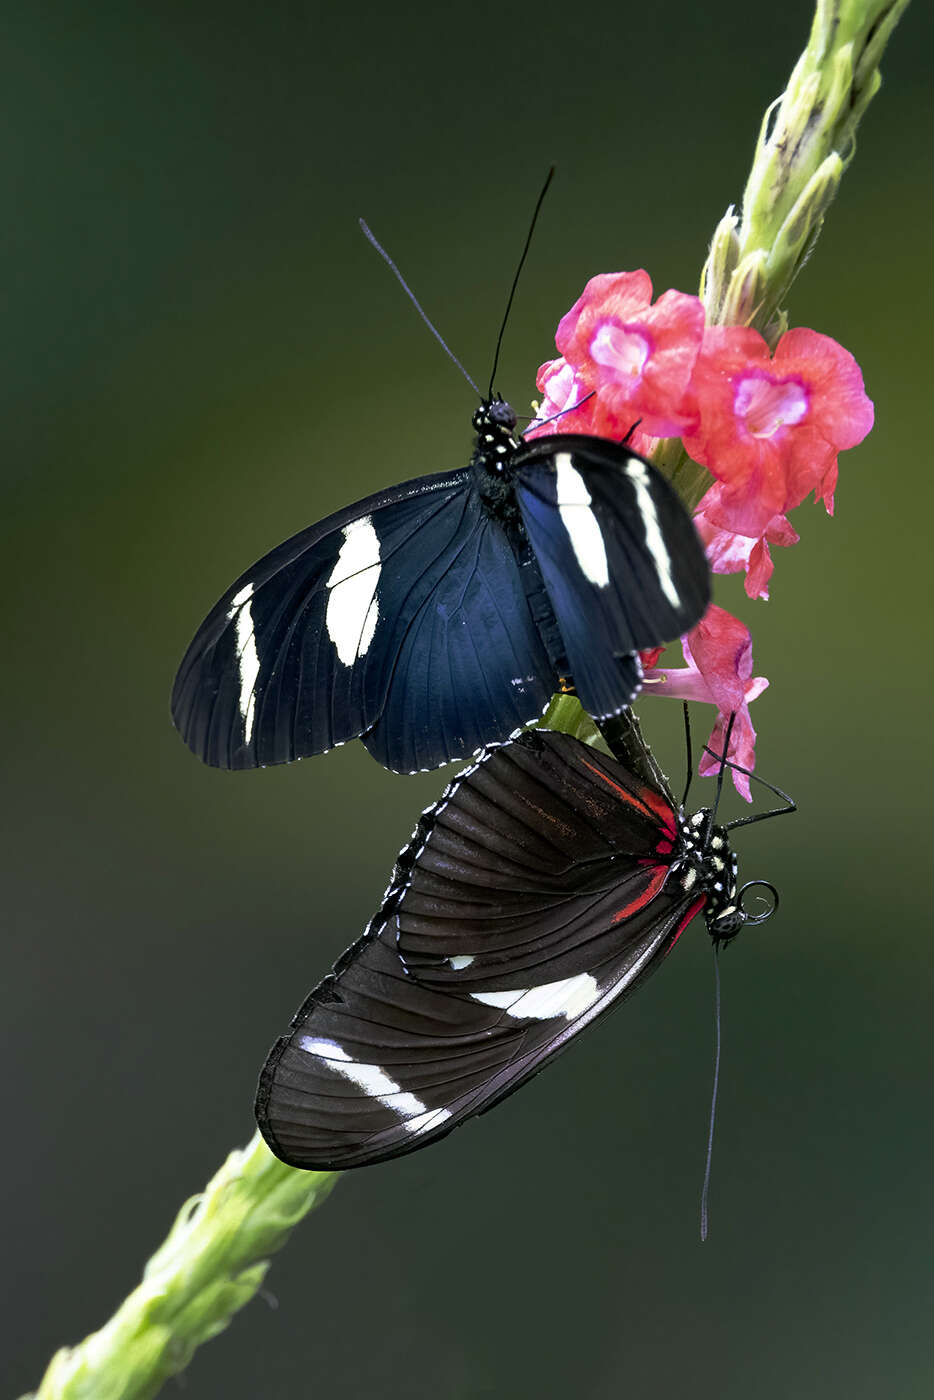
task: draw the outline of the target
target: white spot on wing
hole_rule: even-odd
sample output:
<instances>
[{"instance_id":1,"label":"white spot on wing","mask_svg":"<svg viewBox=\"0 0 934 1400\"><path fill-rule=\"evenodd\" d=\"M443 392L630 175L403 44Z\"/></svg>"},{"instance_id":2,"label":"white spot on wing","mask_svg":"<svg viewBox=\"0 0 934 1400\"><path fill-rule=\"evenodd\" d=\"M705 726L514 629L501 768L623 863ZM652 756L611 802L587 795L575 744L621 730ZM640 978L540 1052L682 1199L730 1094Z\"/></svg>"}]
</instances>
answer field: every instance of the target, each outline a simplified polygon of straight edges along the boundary
<instances>
[{"instance_id":1,"label":"white spot on wing","mask_svg":"<svg viewBox=\"0 0 934 1400\"><path fill-rule=\"evenodd\" d=\"M300 1049L325 1061L338 1073L405 1120L403 1125L411 1134L422 1132L428 1127L452 1117L450 1109L428 1109L423 1102L414 1095L405 1091L378 1065L354 1061L336 1041L306 1035L299 1038Z\"/></svg>"},{"instance_id":2,"label":"white spot on wing","mask_svg":"<svg viewBox=\"0 0 934 1400\"><path fill-rule=\"evenodd\" d=\"M448 961L453 970L462 970L470 966L475 960L475 955L462 955L450 957Z\"/></svg>"},{"instance_id":3,"label":"white spot on wing","mask_svg":"<svg viewBox=\"0 0 934 1400\"><path fill-rule=\"evenodd\" d=\"M251 605L254 588L250 581L235 596L228 611L228 618L235 621L235 633L240 685L239 706L244 728L244 743L248 745L251 741L255 715L255 689L259 671L259 661L256 648Z\"/></svg>"},{"instance_id":4,"label":"white spot on wing","mask_svg":"<svg viewBox=\"0 0 934 1400\"><path fill-rule=\"evenodd\" d=\"M608 561L600 527L591 507L591 498L581 474L573 467L571 454L559 452L556 456L556 495L560 518L570 538L576 560L588 581L599 587L607 587L609 583Z\"/></svg>"},{"instance_id":5,"label":"white spot on wing","mask_svg":"<svg viewBox=\"0 0 934 1400\"><path fill-rule=\"evenodd\" d=\"M495 1008L508 1009L525 994L522 990L509 990L470 994L472 1000Z\"/></svg>"},{"instance_id":6,"label":"white spot on wing","mask_svg":"<svg viewBox=\"0 0 934 1400\"><path fill-rule=\"evenodd\" d=\"M448 1119L452 1116L451 1111L443 1108L432 1110L430 1109L419 1115L406 1119L403 1125L406 1131L414 1135L421 1133L429 1128Z\"/></svg>"},{"instance_id":7,"label":"white spot on wing","mask_svg":"<svg viewBox=\"0 0 934 1400\"><path fill-rule=\"evenodd\" d=\"M660 586L669 602L675 607L679 607L681 601L672 577L672 561L662 535L655 503L648 486L649 475L645 464L633 458L625 469L635 488L638 508L643 522L646 546L655 566Z\"/></svg>"},{"instance_id":8,"label":"white spot on wing","mask_svg":"<svg viewBox=\"0 0 934 1400\"><path fill-rule=\"evenodd\" d=\"M327 584L329 592L326 614L326 627L341 662L348 667L365 654L372 640L378 618L378 603L375 595L380 575L380 544L370 517L366 516L353 521L342 529L344 540Z\"/></svg>"},{"instance_id":9,"label":"white spot on wing","mask_svg":"<svg viewBox=\"0 0 934 1400\"><path fill-rule=\"evenodd\" d=\"M600 992L596 979L589 974L581 974L574 977L553 982L526 990L479 993L472 994L472 999L483 1004L503 1009L513 1018L547 1020L563 1015L569 1020L582 1014L598 999Z\"/></svg>"}]
</instances>

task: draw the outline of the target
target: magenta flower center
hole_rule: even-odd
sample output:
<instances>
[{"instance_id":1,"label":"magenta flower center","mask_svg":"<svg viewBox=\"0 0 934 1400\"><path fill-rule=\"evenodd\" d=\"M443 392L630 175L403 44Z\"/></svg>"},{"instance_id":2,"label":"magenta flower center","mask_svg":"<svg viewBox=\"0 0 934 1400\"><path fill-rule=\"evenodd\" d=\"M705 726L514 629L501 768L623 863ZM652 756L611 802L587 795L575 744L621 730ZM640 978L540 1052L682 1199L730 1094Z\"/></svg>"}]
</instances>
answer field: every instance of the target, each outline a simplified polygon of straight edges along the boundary
<instances>
[{"instance_id":1,"label":"magenta flower center","mask_svg":"<svg viewBox=\"0 0 934 1400\"><path fill-rule=\"evenodd\" d=\"M639 379L652 348L652 342L641 327L622 325L606 320L600 326L590 343L590 354L596 363L610 370L620 379Z\"/></svg>"},{"instance_id":2,"label":"magenta flower center","mask_svg":"<svg viewBox=\"0 0 934 1400\"><path fill-rule=\"evenodd\" d=\"M740 379L734 395L734 410L737 417L742 420L751 435L758 438L770 438L783 427L796 424L806 416L810 404L806 387L795 379L773 380L763 375L749 375Z\"/></svg>"}]
</instances>

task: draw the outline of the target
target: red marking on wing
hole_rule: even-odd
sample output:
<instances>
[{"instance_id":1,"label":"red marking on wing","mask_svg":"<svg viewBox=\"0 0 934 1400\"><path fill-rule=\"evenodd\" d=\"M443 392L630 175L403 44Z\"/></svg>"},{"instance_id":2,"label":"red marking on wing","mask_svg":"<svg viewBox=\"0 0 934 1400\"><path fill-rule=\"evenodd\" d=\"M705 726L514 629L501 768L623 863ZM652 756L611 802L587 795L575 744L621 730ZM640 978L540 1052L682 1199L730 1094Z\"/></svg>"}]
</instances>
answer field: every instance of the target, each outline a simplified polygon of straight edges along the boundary
<instances>
[{"instance_id":1,"label":"red marking on wing","mask_svg":"<svg viewBox=\"0 0 934 1400\"><path fill-rule=\"evenodd\" d=\"M612 922L616 924L630 917L657 896L664 884L669 872L669 866L658 866L645 890L625 907L614 914Z\"/></svg>"},{"instance_id":2,"label":"red marking on wing","mask_svg":"<svg viewBox=\"0 0 934 1400\"><path fill-rule=\"evenodd\" d=\"M666 952L665 957L669 954L688 925L703 907L706 902L706 894L701 894L689 908L677 929L673 938Z\"/></svg>"},{"instance_id":3,"label":"red marking on wing","mask_svg":"<svg viewBox=\"0 0 934 1400\"><path fill-rule=\"evenodd\" d=\"M671 833L672 837L676 835L675 812L663 796L652 791L647 787L643 787L644 800L653 810L663 826Z\"/></svg>"},{"instance_id":4,"label":"red marking on wing","mask_svg":"<svg viewBox=\"0 0 934 1400\"><path fill-rule=\"evenodd\" d=\"M651 791L648 787L642 786L638 797L614 781L604 772L583 759L584 766L601 779L617 793L624 802L642 812L643 815L657 819L673 839L676 833L674 811L663 797Z\"/></svg>"}]
</instances>

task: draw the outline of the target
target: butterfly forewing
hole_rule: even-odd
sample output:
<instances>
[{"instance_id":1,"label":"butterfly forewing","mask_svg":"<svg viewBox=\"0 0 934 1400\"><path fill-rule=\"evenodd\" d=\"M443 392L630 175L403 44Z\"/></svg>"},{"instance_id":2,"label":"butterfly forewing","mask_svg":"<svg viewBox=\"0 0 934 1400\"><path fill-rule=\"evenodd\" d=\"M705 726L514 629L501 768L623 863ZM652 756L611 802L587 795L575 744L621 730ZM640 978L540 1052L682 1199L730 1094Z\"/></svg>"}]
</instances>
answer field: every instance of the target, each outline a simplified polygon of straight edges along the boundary
<instances>
[{"instance_id":1,"label":"butterfly forewing","mask_svg":"<svg viewBox=\"0 0 934 1400\"><path fill-rule=\"evenodd\" d=\"M294 1166L325 1170L364 1165L417 1149L495 1104L545 1065L570 1039L653 971L678 935L686 914L685 901L673 899L636 915L611 957L572 978L529 988L464 996L423 986L403 970L391 921L380 926L351 951L351 959L319 988L296 1019L291 1032L276 1044L262 1073L257 1099L258 1125L275 1153Z\"/></svg>"},{"instance_id":2,"label":"butterfly forewing","mask_svg":"<svg viewBox=\"0 0 934 1400\"><path fill-rule=\"evenodd\" d=\"M699 618L709 602L709 570L696 531L675 491L649 463L614 443L576 435L561 435L536 440L516 454L517 500L566 648L570 670L583 706L600 719L616 713L634 697L642 677L630 654L686 632Z\"/></svg>"},{"instance_id":3,"label":"butterfly forewing","mask_svg":"<svg viewBox=\"0 0 934 1400\"><path fill-rule=\"evenodd\" d=\"M359 1166L414 1150L501 1100L535 1073L582 1029L637 986L657 966L699 904L680 888L662 888L670 857L670 805L609 760L564 735L535 733L493 752L454 782L438 806L425 815L399 862L382 910L366 933L310 996L264 1066L257 1098L257 1121L272 1150L292 1165L321 1169ZM470 980L457 952L464 935L484 975ZM415 962L426 937L433 950L415 970L403 951L411 943ZM497 946L497 921L502 920L503 942ZM407 913L410 898L419 912Z\"/></svg>"},{"instance_id":4,"label":"butterfly forewing","mask_svg":"<svg viewBox=\"0 0 934 1400\"><path fill-rule=\"evenodd\" d=\"M173 689L172 715L187 744L206 762L225 768L255 767L315 754L360 734L385 766L406 772L467 755L493 735L501 739L540 714L556 682L527 605L516 561L497 523L484 514L467 473L457 472L417 480L381 493L335 515L279 546L239 579L209 614L186 654Z\"/></svg>"}]
</instances>

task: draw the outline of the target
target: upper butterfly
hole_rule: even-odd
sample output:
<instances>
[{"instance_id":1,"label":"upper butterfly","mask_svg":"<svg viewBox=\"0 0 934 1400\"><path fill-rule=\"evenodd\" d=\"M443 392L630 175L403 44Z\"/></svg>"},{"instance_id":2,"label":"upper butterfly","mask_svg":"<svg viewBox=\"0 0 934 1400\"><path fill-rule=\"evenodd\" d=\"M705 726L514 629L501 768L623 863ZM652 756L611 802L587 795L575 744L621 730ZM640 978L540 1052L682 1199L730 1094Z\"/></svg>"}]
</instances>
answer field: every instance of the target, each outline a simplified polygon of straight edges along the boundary
<instances>
[{"instance_id":1,"label":"upper butterfly","mask_svg":"<svg viewBox=\"0 0 934 1400\"><path fill-rule=\"evenodd\" d=\"M523 442L511 407L500 398L484 400L472 419L477 443L467 468L422 477L377 493L304 530L266 555L232 584L198 629L175 678L172 717L189 748L210 766L241 770L299 759L358 737L377 760L394 771L430 769L503 739L539 717L554 692L573 685L582 704L598 720L617 714L638 694L642 673L637 652L676 638L699 620L709 600L709 568L691 519L672 487L648 462L623 445L586 435L555 435Z\"/></svg>"}]
</instances>

